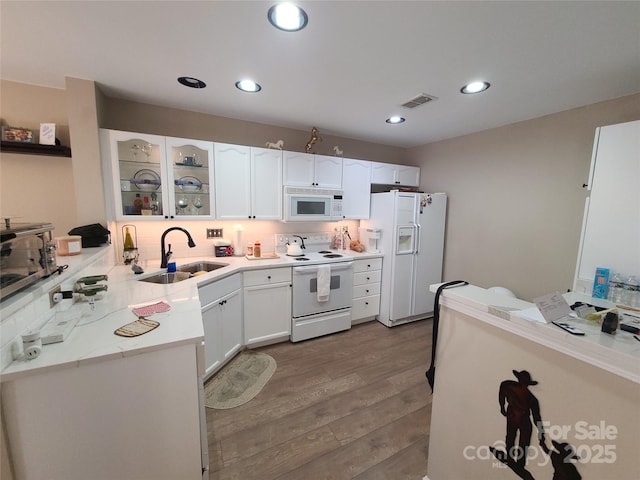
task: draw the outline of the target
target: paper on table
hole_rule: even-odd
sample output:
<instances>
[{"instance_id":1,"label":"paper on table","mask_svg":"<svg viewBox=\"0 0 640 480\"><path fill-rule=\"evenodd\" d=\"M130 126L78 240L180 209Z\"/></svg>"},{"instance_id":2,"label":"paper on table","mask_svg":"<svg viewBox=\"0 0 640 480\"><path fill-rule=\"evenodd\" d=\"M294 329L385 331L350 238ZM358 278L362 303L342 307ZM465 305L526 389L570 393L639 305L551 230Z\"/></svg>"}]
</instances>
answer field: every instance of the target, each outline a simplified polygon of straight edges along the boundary
<instances>
[{"instance_id":1,"label":"paper on table","mask_svg":"<svg viewBox=\"0 0 640 480\"><path fill-rule=\"evenodd\" d=\"M559 320L570 315L572 311L565 299L560 293L556 292L539 297L538 297L533 300L540 311L544 319L549 323Z\"/></svg>"}]
</instances>

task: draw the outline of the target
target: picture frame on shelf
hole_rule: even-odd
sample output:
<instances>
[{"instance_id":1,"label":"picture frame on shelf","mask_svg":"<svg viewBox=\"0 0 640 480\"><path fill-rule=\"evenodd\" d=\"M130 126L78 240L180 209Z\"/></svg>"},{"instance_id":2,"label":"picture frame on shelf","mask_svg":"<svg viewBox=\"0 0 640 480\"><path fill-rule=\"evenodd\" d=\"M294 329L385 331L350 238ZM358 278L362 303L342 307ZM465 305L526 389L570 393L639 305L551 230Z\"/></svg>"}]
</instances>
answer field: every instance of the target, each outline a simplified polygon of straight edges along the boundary
<instances>
[{"instance_id":1,"label":"picture frame on shelf","mask_svg":"<svg viewBox=\"0 0 640 480\"><path fill-rule=\"evenodd\" d=\"M34 143L33 131L30 129L20 127L2 126L2 141L14 142L25 143Z\"/></svg>"}]
</instances>

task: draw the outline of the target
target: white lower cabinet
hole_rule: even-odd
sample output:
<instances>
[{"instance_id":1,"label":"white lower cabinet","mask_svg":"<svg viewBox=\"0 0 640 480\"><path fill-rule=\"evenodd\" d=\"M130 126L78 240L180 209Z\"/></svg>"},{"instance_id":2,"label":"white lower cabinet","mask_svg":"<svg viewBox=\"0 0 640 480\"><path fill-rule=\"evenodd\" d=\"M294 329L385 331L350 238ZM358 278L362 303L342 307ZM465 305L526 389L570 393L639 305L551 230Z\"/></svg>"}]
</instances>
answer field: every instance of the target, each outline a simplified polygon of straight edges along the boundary
<instances>
[{"instance_id":1,"label":"white lower cabinet","mask_svg":"<svg viewBox=\"0 0 640 480\"><path fill-rule=\"evenodd\" d=\"M199 295L201 304L205 338L205 378L209 377L238 352L243 346L243 326L241 292L241 274L237 274L199 287Z\"/></svg>"},{"instance_id":2,"label":"white lower cabinet","mask_svg":"<svg viewBox=\"0 0 640 480\"><path fill-rule=\"evenodd\" d=\"M202 445L206 451L206 443L202 443L198 387L200 374L197 370L198 344L186 344L133 355L115 356L109 360L90 362L26 376L2 383L2 414L16 479L108 479L131 480L149 479L160 480L203 480Z\"/></svg>"},{"instance_id":3,"label":"white lower cabinet","mask_svg":"<svg viewBox=\"0 0 640 480\"><path fill-rule=\"evenodd\" d=\"M267 269L253 270L244 272L244 338L246 346L258 346L289 339L291 332L291 268L269 268Z\"/></svg>"},{"instance_id":4,"label":"white lower cabinet","mask_svg":"<svg viewBox=\"0 0 640 480\"><path fill-rule=\"evenodd\" d=\"M354 260L353 291L352 324L360 323L374 319L379 312L380 302L380 298L382 258L373 258L369 259Z\"/></svg>"}]
</instances>

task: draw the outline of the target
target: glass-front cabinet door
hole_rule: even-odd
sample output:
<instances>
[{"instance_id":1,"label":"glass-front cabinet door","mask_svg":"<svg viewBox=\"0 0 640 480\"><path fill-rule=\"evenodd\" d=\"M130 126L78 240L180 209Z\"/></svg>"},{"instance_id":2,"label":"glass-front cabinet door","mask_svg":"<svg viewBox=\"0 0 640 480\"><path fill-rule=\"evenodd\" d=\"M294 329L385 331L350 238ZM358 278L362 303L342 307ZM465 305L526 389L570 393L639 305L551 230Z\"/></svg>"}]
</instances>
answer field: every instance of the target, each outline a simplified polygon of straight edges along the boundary
<instances>
[{"instance_id":1,"label":"glass-front cabinet door","mask_svg":"<svg viewBox=\"0 0 640 480\"><path fill-rule=\"evenodd\" d=\"M173 219L177 217L213 217L215 213L213 197L213 142L208 142L112 130L101 130L101 144L105 158L110 158L114 211L115 220L144 220Z\"/></svg>"},{"instance_id":2,"label":"glass-front cabinet door","mask_svg":"<svg viewBox=\"0 0 640 480\"><path fill-rule=\"evenodd\" d=\"M215 215L213 188L214 163L213 142L191 140L172 137L166 137L166 145L169 168L168 169L170 187L170 202L174 207L174 214L179 217L197 217L201 216L211 217Z\"/></svg>"},{"instance_id":3,"label":"glass-front cabinet door","mask_svg":"<svg viewBox=\"0 0 640 480\"><path fill-rule=\"evenodd\" d=\"M103 146L107 142L112 162L113 193L115 205L115 215L117 219L136 217L154 219L163 218L167 211L168 207L165 196L166 186L166 175L164 161L166 156L164 137L160 136L118 131L102 131Z\"/></svg>"}]
</instances>

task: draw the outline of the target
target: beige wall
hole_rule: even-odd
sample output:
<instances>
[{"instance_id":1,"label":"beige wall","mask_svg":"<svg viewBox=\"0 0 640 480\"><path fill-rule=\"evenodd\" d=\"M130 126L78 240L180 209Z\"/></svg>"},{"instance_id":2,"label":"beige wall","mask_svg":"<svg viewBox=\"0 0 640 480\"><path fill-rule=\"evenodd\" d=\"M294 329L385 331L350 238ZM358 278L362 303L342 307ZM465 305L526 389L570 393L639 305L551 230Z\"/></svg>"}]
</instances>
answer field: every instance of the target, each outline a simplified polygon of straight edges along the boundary
<instances>
[{"instance_id":1,"label":"beige wall","mask_svg":"<svg viewBox=\"0 0 640 480\"><path fill-rule=\"evenodd\" d=\"M266 141L275 142L282 139L286 151L304 152L306 144L311 136L311 124L308 131L296 130L200 113L162 107L116 99L108 98L105 102L101 127L112 129L180 137L260 147L265 147ZM326 155L335 155L333 147L337 145L344 153L344 157L400 164L407 162L405 149L328 135L320 129L322 140L314 146L315 153Z\"/></svg>"},{"instance_id":2,"label":"beige wall","mask_svg":"<svg viewBox=\"0 0 640 480\"><path fill-rule=\"evenodd\" d=\"M596 127L640 119L640 94L637 94L568 111L415 148L409 150L410 163L421 166L422 189L446 192L449 198L444 267L444 279L451 280L460 278L486 288L496 285L508 287L520 298L530 300L537 296L557 290L562 292L572 287L581 228L586 190L581 187L587 181ZM623 234L623 226L611 225L613 234Z\"/></svg>"},{"instance_id":3,"label":"beige wall","mask_svg":"<svg viewBox=\"0 0 640 480\"><path fill-rule=\"evenodd\" d=\"M6 153L2 153L0 163L0 214L4 216L17 216L19 222L28 222L49 221L56 226L55 235L64 235L76 225L76 201L72 162L72 158ZM34 133L39 131L39 123L50 122L56 124L56 135L64 146L70 144L65 90L34 86L4 80L0 81L0 109L3 124L33 129Z\"/></svg>"}]
</instances>

